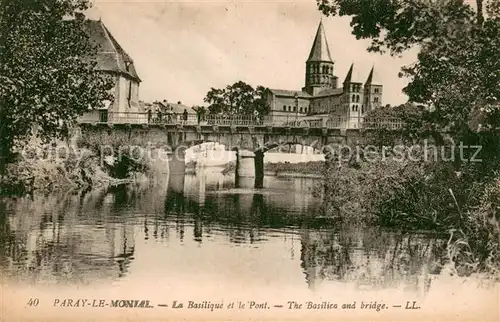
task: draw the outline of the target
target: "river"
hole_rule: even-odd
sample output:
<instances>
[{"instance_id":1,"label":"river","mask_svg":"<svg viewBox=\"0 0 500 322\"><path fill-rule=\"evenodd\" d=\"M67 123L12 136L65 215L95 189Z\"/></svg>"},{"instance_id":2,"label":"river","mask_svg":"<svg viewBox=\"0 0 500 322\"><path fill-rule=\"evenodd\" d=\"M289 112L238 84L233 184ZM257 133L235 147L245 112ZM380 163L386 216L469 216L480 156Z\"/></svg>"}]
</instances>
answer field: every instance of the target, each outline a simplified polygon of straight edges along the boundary
<instances>
[{"instance_id":1,"label":"river","mask_svg":"<svg viewBox=\"0 0 500 322\"><path fill-rule=\"evenodd\" d=\"M111 288L116 295L132 291L143 296L152 290L189 297L196 295L221 299L230 291L234 296L246 294L286 297L290 295L306 298L323 294L344 297L351 293L356 300L361 291L367 299L373 294L390 294L391 298L405 297L422 301L429 298L429 290L442 282L446 251L446 241L432 234L410 234L373 227L355 227L338 225L322 215L322 200L313 195L314 186L320 183L318 179L265 177L264 190L235 189L234 177L219 173L204 172L194 175L186 175L184 195L169 190L167 185L122 187L104 190L0 200L0 263L3 284L18 288L35 288L42 292L58 292L83 287L109 294Z\"/></svg>"}]
</instances>

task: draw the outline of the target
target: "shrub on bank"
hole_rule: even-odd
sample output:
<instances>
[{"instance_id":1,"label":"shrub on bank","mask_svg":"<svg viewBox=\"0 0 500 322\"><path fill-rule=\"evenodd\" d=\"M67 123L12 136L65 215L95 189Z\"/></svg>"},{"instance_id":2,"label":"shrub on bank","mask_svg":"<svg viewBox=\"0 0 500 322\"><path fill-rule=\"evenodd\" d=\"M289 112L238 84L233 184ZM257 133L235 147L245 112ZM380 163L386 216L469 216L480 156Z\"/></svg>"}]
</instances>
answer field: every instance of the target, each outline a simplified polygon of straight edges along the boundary
<instances>
[{"instance_id":1,"label":"shrub on bank","mask_svg":"<svg viewBox=\"0 0 500 322\"><path fill-rule=\"evenodd\" d=\"M90 187L96 187L124 183L143 175L151 176L163 166L157 164L141 149L133 148L127 145L125 141L109 140L105 144L88 136L85 140L79 140L75 146L60 142L44 145L40 142L33 141L28 148L18 149L16 159L8 165L4 176L0 181L0 193L5 194L23 194L30 193L36 190L47 192L63 189L76 189Z\"/></svg>"},{"instance_id":2,"label":"shrub on bank","mask_svg":"<svg viewBox=\"0 0 500 322\"><path fill-rule=\"evenodd\" d=\"M342 221L351 222L375 223L383 226L411 230L429 230L448 233L450 238L448 248L449 257L456 265L457 273L466 275L478 271L498 272L500 265L499 243L500 239L499 217L500 213L500 176L498 172L493 176L478 176L478 169L487 165L467 163L459 164L449 162L398 160L390 158L369 162L364 159L341 162L337 160L329 160L326 168L324 185L320 188L324 195L325 212Z\"/></svg>"},{"instance_id":3,"label":"shrub on bank","mask_svg":"<svg viewBox=\"0 0 500 322\"><path fill-rule=\"evenodd\" d=\"M282 163L284 162L276 163L266 163L263 170L277 173L280 172L289 172L305 174L323 174L324 170L324 161L308 161L310 162L292 163Z\"/></svg>"},{"instance_id":4,"label":"shrub on bank","mask_svg":"<svg viewBox=\"0 0 500 322\"><path fill-rule=\"evenodd\" d=\"M60 152L57 156L53 153L57 148L49 149L39 146L38 155L27 153L23 155L18 155L17 160L7 166L5 176L1 179L0 188L2 194L22 194L31 193L36 190L47 192L62 189L80 188L94 185L95 186L103 185L108 179L106 175L99 165L98 159L88 150L82 150L74 151L66 150L66 154Z\"/></svg>"},{"instance_id":5,"label":"shrub on bank","mask_svg":"<svg viewBox=\"0 0 500 322\"><path fill-rule=\"evenodd\" d=\"M291 163L286 163L282 162L278 163L264 163L264 171L272 172L276 173L283 172L288 172L304 174L315 174L322 175L324 171L324 167L325 163L322 161L309 161L311 162ZM232 173L236 170L236 162L229 162L221 173L225 174Z\"/></svg>"}]
</instances>

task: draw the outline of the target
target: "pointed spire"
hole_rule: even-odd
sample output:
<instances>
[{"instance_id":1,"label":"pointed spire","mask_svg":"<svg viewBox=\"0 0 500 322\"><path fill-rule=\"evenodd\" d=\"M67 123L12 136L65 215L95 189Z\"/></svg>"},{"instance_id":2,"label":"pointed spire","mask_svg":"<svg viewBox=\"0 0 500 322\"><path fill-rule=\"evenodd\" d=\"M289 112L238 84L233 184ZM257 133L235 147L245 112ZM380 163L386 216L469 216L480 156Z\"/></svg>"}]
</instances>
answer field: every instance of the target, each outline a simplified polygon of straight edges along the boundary
<instances>
[{"instance_id":1,"label":"pointed spire","mask_svg":"<svg viewBox=\"0 0 500 322\"><path fill-rule=\"evenodd\" d=\"M322 20L320 21L314 41L307 61L320 61L333 62L331 57L329 48L325 32L323 27Z\"/></svg>"},{"instance_id":2,"label":"pointed spire","mask_svg":"<svg viewBox=\"0 0 500 322\"><path fill-rule=\"evenodd\" d=\"M365 84L367 85L371 85L373 80L374 69L374 65L373 65L370 72L366 82Z\"/></svg>"},{"instance_id":3,"label":"pointed spire","mask_svg":"<svg viewBox=\"0 0 500 322\"><path fill-rule=\"evenodd\" d=\"M354 63L352 63L348 72L344 81L344 85L346 83L350 83L352 81L352 77L354 65Z\"/></svg>"},{"instance_id":4,"label":"pointed spire","mask_svg":"<svg viewBox=\"0 0 500 322\"><path fill-rule=\"evenodd\" d=\"M374 65L373 65L369 75L366 81L365 85L381 85L380 80L377 76L377 73L375 73Z\"/></svg>"}]
</instances>

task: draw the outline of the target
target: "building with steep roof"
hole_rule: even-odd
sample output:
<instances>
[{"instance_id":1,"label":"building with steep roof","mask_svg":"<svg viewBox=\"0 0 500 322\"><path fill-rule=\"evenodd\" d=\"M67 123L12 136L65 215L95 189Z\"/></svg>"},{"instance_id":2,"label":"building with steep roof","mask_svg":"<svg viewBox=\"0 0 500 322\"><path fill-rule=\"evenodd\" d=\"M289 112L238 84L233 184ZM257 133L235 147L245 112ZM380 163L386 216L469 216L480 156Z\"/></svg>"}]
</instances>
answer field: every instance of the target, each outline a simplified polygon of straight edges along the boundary
<instances>
[{"instance_id":1,"label":"building with steep roof","mask_svg":"<svg viewBox=\"0 0 500 322\"><path fill-rule=\"evenodd\" d=\"M105 122L109 120L112 121L117 121L124 118L136 120L136 118L132 117L133 113L144 112L142 105L139 102L139 86L141 82L132 59L113 36L101 20L86 20L86 27L90 40L97 48L97 55L96 59L97 63L96 69L114 77L115 83L113 90L113 97L112 101L106 102L105 107L100 110L91 110L81 118L85 121ZM143 121L137 119L138 122Z\"/></svg>"},{"instance_id":2,"label":"building with steep roof","mask_svg":"<svg viewBox=\"0 0 500 322\"><path fill-rule=\"evenodd\" d=\"M309 55L306 61L305 80L305 86L300 90L269 89L266 95L270 110L270 114L274 121L314 118L327 116L345 121L348 127L353 128L357 127L366 113L382 105L383 86L377 80L374 66L368 74L365 81L353 62L340 88L335 73L335 62L333 61L323 25L320 21Z\"/></svg>"}]
</instances>

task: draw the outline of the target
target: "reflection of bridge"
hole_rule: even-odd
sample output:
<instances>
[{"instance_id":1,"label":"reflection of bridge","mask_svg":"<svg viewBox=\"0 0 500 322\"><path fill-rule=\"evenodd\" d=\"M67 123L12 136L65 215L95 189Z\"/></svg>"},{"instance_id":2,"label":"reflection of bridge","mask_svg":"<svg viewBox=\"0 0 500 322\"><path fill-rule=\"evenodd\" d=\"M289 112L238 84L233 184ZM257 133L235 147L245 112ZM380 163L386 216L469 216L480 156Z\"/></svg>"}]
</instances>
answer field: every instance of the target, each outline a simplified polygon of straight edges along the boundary
<instances>
[{"instance_id":1,"label":"reflection of bridge","mask_svg":"<svg viewBox=\"0 0 500 322\"><path fill-rule=\"evenodd\" d=\"M130 145L143 146L151 144L156 147L168 147L171 154L169 169L171 177L178 175L183 177L185 170L185 149L206 142L217 142L236 152L237 161L236 172L237 177L254 178L254 187L259 188L263 186L264 164L264 153L274 148L284 145L292 144L308 146L321 150L331 144L355 144L364 140L375 129L385 128L391 130L395 130L401 127L401 122L395 119L369 119L359 118L357 123L342 118L314 116L290 117L268 116L262 117L208 115L204 117L198 117L194 115L188 115L187 119L183 119L182 115L168 114L154 118L144 113L112 113L103 122L81 123L82 134L104 142L111 139L112 143L125 142Z\"/></svg>"},{"instance_id":2,"label":"reflection of bridge","mask_svg":"<svg viewBox=\"0 0 500 322\"><path fill-rule=\"evenodd\" d=\"M351 284L359 290L377 290L393 288L403 288L408 291L424 294L430 286L430 274L436 274L436 263L442 255L442 246L445 242L426 235L405 235L372 227L365 227L342 225L333 220L321 219L321 201L310 199L302 183L312 183L307 180L296 179L291 182L285 182L280 180L270 183L271 190L277 192L290 190L290 193L274 195L263 195L260 190L253 193L207 193L234 187L233 180L224 181L221 175L187 175L185 195L169 191L165 203L165 212L182 226L181 231L192 225L194 241L202 243L205 235L217 226L228 233L230 243L258 243L267 239L267 235L272 231L290 232L298 236L300 251L300 262L308 287L312 290L329 283L340 289L346 284ZM296 183L300 185L298 189L292 190ZM192 221L186 220L186 216L192 216Z\"/></svg>"}]
</instances>

